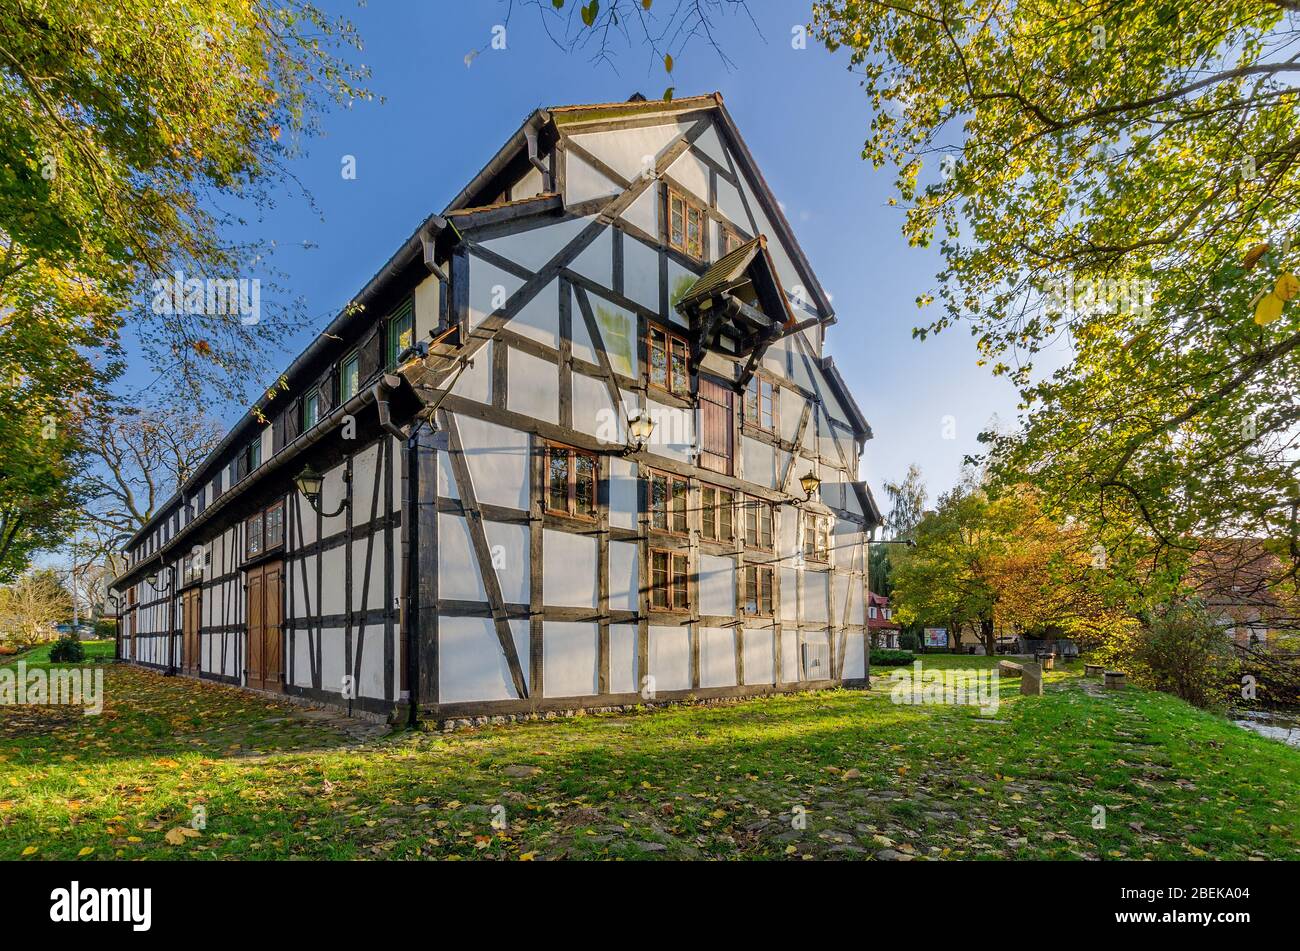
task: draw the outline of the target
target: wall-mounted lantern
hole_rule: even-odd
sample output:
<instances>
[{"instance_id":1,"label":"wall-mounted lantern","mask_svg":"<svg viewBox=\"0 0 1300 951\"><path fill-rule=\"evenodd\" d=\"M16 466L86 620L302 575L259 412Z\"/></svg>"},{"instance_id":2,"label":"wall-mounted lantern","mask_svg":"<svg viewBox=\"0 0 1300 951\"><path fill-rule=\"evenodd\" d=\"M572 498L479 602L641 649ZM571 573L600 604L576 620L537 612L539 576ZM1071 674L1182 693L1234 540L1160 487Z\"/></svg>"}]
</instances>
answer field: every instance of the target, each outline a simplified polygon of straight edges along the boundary
<instances>
[{"instance_id":1,"label":"wall-mounted lantern","mask_svg":"<svg viewBox=\"0 0 1300 951\"><path fill-rule=\"evenodd\" d=\"M340 514L348 504L348 500L345 496L333 512L322 512L320 508L324 478L315 468L308 463L295 478L295 484L298 490L306 499L311 508L321 516L327 518L334 517Z\"/></svg>"}]
</instances>

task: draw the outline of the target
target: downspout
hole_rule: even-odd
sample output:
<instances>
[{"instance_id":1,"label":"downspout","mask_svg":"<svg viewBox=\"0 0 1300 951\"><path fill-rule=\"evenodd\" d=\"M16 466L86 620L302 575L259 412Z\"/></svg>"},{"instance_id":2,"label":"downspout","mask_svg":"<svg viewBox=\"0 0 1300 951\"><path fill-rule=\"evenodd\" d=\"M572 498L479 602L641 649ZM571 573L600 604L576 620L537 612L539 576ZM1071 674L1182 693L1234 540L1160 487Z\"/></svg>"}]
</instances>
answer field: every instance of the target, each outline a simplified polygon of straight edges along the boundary
<instances>
[{"instance_id":1,"label":"downspout","mask_svg":"<svg viewBox=\"0 0 1300 951\"><path fill-rule=\"evenodd\" d=\"M540 158L538 140L538 124L530 123L524 127L524 134L527 146L528 160L541 173L543 181L543 190L547 192L553 191L554 185L550 166Z\"/></svg>"},{"instance_id":2,"label":"downspout","mask_svg":"<svg viewBox=\"0 0 1300 951\"><path fill-rule=\"evenodd\" d=\"M405 495L403 502L403 518L408 519L402 551L403 564L406 572L406 590L403 617L404 621L403 640L405 649L408 702L407 727L414 730L418 724L418 701L419 659L416 648L419 623L418 507L419 495L418 435L422 424L418 421L411 425L409 433L392 422L389 406L388 394L397 383L390 383L387 375L373 386L372 395L377 409L380 426L391 435L401 441L406 468Z\"/></svg>"}]
</instances>

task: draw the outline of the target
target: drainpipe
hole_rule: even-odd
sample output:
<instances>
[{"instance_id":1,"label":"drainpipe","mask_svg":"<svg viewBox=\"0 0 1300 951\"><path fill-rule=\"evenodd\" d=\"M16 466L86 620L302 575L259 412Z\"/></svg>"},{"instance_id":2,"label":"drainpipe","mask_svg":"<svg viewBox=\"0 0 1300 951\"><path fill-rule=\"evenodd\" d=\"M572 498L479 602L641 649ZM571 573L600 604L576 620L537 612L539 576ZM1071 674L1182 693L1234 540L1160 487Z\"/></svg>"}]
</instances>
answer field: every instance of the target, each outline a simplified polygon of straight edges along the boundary
<instances>
[{"instance_id":1,"label":"drainpipe","mask_svg":"<svg viewBox=\"0 0 1300 951\"><path fill-rule=\"evenodd\" d=\"M524 130L529 162L541 173L543 180L543 190L549 192L554 188L550 166L543 162L539 155L538 134L538 129L537 125L530 123Z\"/></svg>"}]
</instances>

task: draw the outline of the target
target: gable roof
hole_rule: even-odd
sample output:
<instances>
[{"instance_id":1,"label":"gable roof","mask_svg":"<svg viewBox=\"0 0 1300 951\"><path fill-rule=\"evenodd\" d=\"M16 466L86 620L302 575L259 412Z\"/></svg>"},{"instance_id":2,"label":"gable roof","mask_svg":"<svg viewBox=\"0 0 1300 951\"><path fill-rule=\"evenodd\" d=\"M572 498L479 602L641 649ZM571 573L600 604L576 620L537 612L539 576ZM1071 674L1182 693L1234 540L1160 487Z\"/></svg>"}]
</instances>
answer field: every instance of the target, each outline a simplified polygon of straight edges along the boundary
<instances>
[{"instance_id":1,"label":"gable roof","mask_svg":"<svg viewBox=\"0 0 1300 951\"><path fill-rule=\"evenodd\" d=\"M496 196L488 192L498 177L510 167L521 167L527 160L530 139L539 142L557 138L562 127L567 133L572 126L643 119L661 115L667 118L678 118L697 113L712 113L716 119L720 135L732 148L738 161L738 171L747 179L769 222L786 250L805 287L822 314L824 323L834 323L834 309L796 238L781 208L724 104L721 92L670 100L648 100L635 97L625 102L564 105L535 110L485 166L444 210L443 215L472 204L489 202Z\"/></svg>"}]
</instances>

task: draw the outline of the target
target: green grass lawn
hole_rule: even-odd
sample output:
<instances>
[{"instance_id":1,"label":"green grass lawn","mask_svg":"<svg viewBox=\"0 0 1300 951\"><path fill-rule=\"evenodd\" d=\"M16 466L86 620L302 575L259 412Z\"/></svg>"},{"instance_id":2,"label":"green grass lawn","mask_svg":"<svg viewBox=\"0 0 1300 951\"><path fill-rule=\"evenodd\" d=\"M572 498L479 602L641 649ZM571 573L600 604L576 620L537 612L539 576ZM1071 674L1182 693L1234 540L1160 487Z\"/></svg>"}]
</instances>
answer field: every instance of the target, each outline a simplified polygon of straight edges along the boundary
<instances>
[{"instance_id":1,"label":"green grass lawn","mask_svg":"<svg viewBox=\"0 0 1300 951\"><path fill-rule=\"evenodd\" d=\"M1070 669L1050 673L1045 697L1020 698L1017 680L1004 681L996 715L981 717L972 708L892 704L888 669L879 669L872 692L845 690L614 715L592 715L451 733L402 733L359 741L328 720L232 689L115 665L107 669L107 707L98 718L59 708L0 708L0 858L537 858L1105 858L1300 858L1300 751L1255 735L1167 696L1131 689L1108 693ZM992 666L994 659L927 655L927 667ZM201 831L190 828L197 809L207 818ZM1105 828L1093 828L1098 806L1105 810Z\"/></svg>"},{"instance_id":2,"label":"green grass lawn","mask_svg":"<svg viewBox=\"0 0 1300 951\"><path fill-rule=\"evenodd\" d=\"M15 655L0 656L0 665L15 663L20 660L24 661L28 667L39 666L50 666L49 654L54 642L49 642ZM109 660L114 657L115 641L111 639L81 641L85 654L85 662L90 663Z\"/></svg>"}]
</instances>

